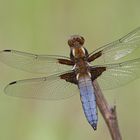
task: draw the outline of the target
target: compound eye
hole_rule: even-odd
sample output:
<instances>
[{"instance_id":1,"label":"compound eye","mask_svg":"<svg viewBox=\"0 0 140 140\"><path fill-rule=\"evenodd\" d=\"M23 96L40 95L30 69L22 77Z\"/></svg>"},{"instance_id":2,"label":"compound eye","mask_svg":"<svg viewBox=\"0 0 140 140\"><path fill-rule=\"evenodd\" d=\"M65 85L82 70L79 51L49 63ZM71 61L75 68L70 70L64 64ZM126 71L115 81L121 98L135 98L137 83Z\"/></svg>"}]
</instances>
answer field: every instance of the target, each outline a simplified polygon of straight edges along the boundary
<instances>
[{"instance_id":1,"label":"compound eye","mask_svg":"<svg viewBox=\"0 0 140 140\"><path fill-rule=\"evenodd\" d=\"M81 41L81 45L83 45L85 41L85 40L81 35L80 43Z\"/></svg>"}]
</instances>

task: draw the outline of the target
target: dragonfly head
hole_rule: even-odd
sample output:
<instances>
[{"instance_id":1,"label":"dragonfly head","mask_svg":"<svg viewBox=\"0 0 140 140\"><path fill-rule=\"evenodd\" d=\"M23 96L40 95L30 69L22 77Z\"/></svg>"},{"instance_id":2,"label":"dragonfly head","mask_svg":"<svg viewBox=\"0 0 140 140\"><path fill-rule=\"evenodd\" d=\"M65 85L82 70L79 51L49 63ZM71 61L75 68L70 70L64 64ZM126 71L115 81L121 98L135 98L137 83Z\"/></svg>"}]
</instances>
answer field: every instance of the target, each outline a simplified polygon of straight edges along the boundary
<instances>
[{"instance_id":1,"label":"dragonfly head","mask_svg":"<svg viewBox=\"0 0 140 140\"><path fill-rule=\"evenodd\" d=\"M84 41L85 41L83 37L78 35L74 35L70 37L68 41L68 45L70 46L71 52L71 58L76 58L74 59L79 58L84 58L87 54L87 50L83 47Z\"/></svg>"},{"instance_id":2,"label":"dragonfly head","mask_svg":"<svg viewBox=\"0 0 140 140\"><path fill-rule=\"evenodd\" d=\"M73 48L80 47L82 47L84 43L84 41L85 41L83 37L78 35L72 35L68 40L68 45Z\"/></svg>"}]
</instances>

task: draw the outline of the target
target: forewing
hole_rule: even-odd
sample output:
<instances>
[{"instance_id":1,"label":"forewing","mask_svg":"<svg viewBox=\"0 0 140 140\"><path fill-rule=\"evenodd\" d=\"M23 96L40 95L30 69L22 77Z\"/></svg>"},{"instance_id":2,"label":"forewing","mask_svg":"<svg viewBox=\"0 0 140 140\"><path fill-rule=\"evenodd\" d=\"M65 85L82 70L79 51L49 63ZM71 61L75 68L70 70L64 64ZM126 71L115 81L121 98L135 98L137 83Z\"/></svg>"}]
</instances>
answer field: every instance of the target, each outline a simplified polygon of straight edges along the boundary
<instances>
[{"instance_id":1,"label":"forewing","mask_svg":"<svg viewBox=\"0 0 140 140\"><path fill-rule=\"evenodd\" d=\"M58 73L66 71L71 70L73 65L71 60L68 59L70 58L60 56L42 55L37 55L23 52L12 50L5 50L0 52L0 61L12 67L26 71L36 73L43 73L47 74Z\"/></svg>"},{"instance_id":2,"label":"forewing","mask_svg":"<svg viewBox=\"0 0 140 140\"><path fill-rule=\"evenodd\" d=\"M5 90L4 90L6 94L11 96L27 98L52 100L55 99L55 100L60 99L62 99L70 97L78 93L78 88L76 84L69 82L69 75L71 78L71 82L72 80L74 81L76 79L72 79L74 72L72 71L68 72L67 71L68 75L66 80L65 77L67 76L63 76L61 75L66 75L66 72L65 74L51 75L53 76L46 77L29 79L16 81L11 83L5 87Z\"/></svg>"},{"instance_id":3,"label":"forewing","mask_svg":"<svg viewBox=\"0 0 140 140\"><path fill-rule=\"evenodd\" d=\"M90 62L93 61L93 64L98 63L103 64L114 63L116 60L116 62L127 55L131 53L138 48L140 48L140 27L139 27L120 39L115 41L100 48L92 52L89 56L89 60ZM97 59L94 61L92 60Z\"/></svg>"},{"instance_id":4,"label":"forewing","mask_svg":"<svg viewBox=\"0 0 140 140\"><path fill-rule=\"evenodd\" d=\"M115 64L105 65L101 66L106 68L106 69L97 79L97 80L99 84L102 89L111 89L119 87L124 85L140 77L140 58L138 59L137 59L121 63Z\"/></svg>"}]
</instances>

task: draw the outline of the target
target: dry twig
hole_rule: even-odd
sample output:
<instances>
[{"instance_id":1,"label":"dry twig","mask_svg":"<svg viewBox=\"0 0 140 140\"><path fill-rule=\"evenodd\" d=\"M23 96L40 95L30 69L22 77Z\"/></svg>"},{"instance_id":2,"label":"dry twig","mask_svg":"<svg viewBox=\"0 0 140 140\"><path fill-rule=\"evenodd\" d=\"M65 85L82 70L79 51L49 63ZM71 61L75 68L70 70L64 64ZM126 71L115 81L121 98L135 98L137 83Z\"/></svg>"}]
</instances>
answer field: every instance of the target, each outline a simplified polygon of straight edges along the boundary
<instances>
[{"instance_id":1,"label":"dry twig","mask_svg":"<svg viewBox=\"0 0 140 140\"><path fill-rule=\"evenodd\" d=\"M119 128L118 123L116 110L116 106L112 107L110 107L102 93L102 92L96 80L95 80L93 84L93 85L95 89L95 93L97 102L97 105L107 125L112 138L112 140L122 140L122 139Z\"/></svg>"}]
</instances>

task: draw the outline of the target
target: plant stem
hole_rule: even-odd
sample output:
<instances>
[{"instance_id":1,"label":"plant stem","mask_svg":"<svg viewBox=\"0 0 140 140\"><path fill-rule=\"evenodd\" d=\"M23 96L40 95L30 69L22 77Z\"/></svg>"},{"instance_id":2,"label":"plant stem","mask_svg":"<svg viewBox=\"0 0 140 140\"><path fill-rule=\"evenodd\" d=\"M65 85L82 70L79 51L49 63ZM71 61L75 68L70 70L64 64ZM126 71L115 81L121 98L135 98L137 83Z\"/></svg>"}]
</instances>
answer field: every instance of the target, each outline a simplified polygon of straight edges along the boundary
<instances>
[{"instance_id":1,"label":"plant stem","mask_svg":"<svg viewBox=\"0 0 140 140\"><path fill-rule=\"evenodd\" d=\"M95 92L97 104L98 107L107 125L111 136L112 138L112 140L122 140L122 138L120 132L118 123L116 110L116 106L110 107L105 98L103 95L103 94L96 80L93 83L94 89L95 87Z\"/></svg>"}]
</instances>

